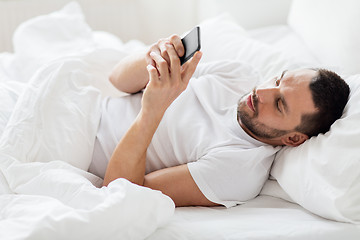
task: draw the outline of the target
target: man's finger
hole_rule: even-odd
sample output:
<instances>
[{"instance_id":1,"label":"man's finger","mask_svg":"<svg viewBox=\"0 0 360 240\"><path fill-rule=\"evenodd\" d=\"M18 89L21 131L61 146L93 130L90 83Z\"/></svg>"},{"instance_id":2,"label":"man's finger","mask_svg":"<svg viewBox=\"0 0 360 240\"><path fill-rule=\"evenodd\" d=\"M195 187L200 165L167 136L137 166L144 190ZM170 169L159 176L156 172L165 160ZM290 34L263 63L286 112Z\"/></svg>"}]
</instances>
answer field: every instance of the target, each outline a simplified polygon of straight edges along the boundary
<instances>
[{"instance_id":1,"label":"man's finger","mask_svg":"<svg viewBox=\"0 0 360 240\"><path fill-rule=\"evenodd\" d=\"M184 55L185 51L183 44L180 37L177 35L173 35L170 37L170 41L173 45L176 51L178 56L181 57Z\"/></svg>"},{"instance_id":2,"label":"man's finger","mask_svg":"<svg viewBox=\"0 0 360 240\"><path fill-rule=\"evenodd\" d=\"M159 54L160 54L160 50L158 46L157 45L153 45L147 53L146 56L146 62L149 66L149 64L154 66L155 68L155 62L150 55L151 52L155 52Z\"/></svg>"},{"instance_id":3,"label":"man's finger","mask_svg":"<svg viewBox=\"0 0 360 240\"><path fill-rule=\"evenodd\" d=\"M159 77L158 72L156 68L152 65L147 65L147 70L149 74L149 77L150 81L157 82L155 81L159 79Z\"/></svg>"},{"instance_id":4,"label":"man's finger","mask_svg":"<svg viewBox=\"0 0 360 240\"><path fill-rule=\"evenodd\" d=\"M170 58L166 49L166 44L169 44L169 42L167 42L160 45L160 53L162 57L166 60L169 65L170 65Z\"/></svg>"},{"instance_id":5,"label":"man's finger","mask_svg":"<svg viewBox=\"0 0 360 240\"><path fill-rule=\"evenodd\" d=\"M188 62L183 65L182 79L187 83L190 79L195 71L198 64L202 56L202 52L198 51L197 51L194 55Z\"/></svg>"},{"instance_id":6,"label":"man's finger","mask_svg":"<svg viewBox=\"0 0 360 240\"><path fill-rule=\"evenodd\" d=\"M170 60L170 69L172 77L176 77L178 80L180 76L180 70L181 66L180 64L180 60L175 50L173 45L171 44L167 44L166 47L166 49L168 53Z\"/></svg>"},{"instance_id":7,"label":"man's finger","mask_svg":"<svg viewBox=\"0 0 360 240\"><path fill-rule=\"evenodd\" d=\"M158 54L154 52L151 52L150 55L155 62L156 64L155 68L159 71L161 79L168 79L169 77L169 70L167 61Z\"/></svg>"}]
</instances>

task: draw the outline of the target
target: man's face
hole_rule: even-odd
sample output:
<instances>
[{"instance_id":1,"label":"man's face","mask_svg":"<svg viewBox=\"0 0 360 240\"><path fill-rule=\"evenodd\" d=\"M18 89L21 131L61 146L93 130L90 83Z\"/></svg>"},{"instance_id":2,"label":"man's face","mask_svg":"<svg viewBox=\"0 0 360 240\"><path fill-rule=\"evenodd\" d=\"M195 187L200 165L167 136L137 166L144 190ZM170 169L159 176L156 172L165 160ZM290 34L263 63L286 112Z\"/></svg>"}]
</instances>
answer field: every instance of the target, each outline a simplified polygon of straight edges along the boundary
<instances>
[{"instance_id":1,"label":"man's face","mask_svg":"<svg viewBox=\"0 0 360 240\"><path fill-rule=\"evenodd\" d=\"M311 79L316 76L316 71L308 69L300 69L302 70L285 71L280 75L264 83L257 87L251 92L245 95L239 100L238 107L238 116L240 125L246 132L259 140L274 139L278 138L294 130L301 122L301 118L303 114L315 113L316 109L314 104L309 86Z\"/></svg>"}]
</instances>

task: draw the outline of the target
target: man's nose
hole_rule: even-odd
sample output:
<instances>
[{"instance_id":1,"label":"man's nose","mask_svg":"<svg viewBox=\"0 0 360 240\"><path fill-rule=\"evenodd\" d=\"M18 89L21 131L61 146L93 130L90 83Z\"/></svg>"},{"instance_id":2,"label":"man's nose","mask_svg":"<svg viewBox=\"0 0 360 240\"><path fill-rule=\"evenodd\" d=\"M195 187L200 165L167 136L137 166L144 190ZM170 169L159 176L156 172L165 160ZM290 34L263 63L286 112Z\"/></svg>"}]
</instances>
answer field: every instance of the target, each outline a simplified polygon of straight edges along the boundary
<instances>
[{"instance_id":1,"label":"man's nose","mask_svg":"<svg viewBox=\"0 0 360 240\"><path fill-rule=\"evenodd\" d=\"M276 95L278 90L277 88L258 88L257 90L256 88L256 93L258 100L258 102L263 103L270 102L268 101L273 101L275 93Z\"/></svg>"}]
</instances>

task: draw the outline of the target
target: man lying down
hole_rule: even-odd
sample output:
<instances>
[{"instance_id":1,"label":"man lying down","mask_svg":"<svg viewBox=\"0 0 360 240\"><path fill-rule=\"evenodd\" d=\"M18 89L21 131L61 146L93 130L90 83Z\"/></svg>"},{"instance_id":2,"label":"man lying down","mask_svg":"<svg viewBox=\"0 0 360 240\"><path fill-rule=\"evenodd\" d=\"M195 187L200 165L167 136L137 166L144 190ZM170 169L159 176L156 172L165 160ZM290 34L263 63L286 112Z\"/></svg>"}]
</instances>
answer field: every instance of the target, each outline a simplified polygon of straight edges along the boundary
<instances>
[{"instance_id":1,"label":"man lying down","mask_svg":"<svg viewBox=\"0 0 360 240\"><path fill-rule=\"evenodd\" d=\"M332 123L341 116L349 95L349 88L343 79L333 72L322 69L302 69L283 72L278 76L254 88L253 84L258 80L258 75L250 67L234 62L221 62L201 64L195 72L202 55L199 51L181 67L179 58L185 53L180 37L174 35L155 44L145 54L126 57L116 66L110 77L111 83L120 90L132 94L125 97L104 99L102 106L102 116L95 143L93 158L89 171L104 178L104 187L117 178L125 178L136 184L159 190L170 197L177 206L199 205L204 206L222 205L229 207L256 197L267 179L274 156L281 146L298 146L312 136L328 131Z\"/></svg>"}]
</instances>

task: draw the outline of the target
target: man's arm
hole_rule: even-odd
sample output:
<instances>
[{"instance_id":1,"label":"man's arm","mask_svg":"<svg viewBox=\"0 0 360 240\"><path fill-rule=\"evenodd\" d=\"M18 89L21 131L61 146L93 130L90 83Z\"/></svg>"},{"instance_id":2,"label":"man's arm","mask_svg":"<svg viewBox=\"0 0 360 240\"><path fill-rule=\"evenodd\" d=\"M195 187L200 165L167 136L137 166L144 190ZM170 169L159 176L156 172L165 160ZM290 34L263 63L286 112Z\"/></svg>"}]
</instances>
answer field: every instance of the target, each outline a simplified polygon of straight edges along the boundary
<instances>
[{"instance_id":1,"label":"man's arm","mask_svg":"<svg viewBox=\"0 0 360 240\"><path fill-rule=\"evenodd\" d=\"M132 55L130 55L122 59L115 67L109 77L110 82L119 90L128 93L134 93L138 92L143 89L144 89L149 80L148 73L146 69L147 64L146 57L146 52L142 52Z\"/></svg>"},{"instance_id":2,"label":"man's arm","mask_svg":"<svg viewBox=\"0 0 360 240\"><path fill-rule=\"evenodd\" d=\"M214 206L219 205L210 201L204 196L193 179L188 168L186 164L182 165L163 169L150 173L145 176L144 186L148 187L153 189L162 191L162 193L170 197L174 202L177 207L184 206Z\"/></svg>"},{"instance_id":3,"label":"man's arm","mask_svg":"<svg viewBox=\"0 0 360 240\"><path fill-rule=\"evenodd\" d=\"M147 85L142 98L142 107L137 117L125 135L120 141L115 149L113 154L109 162L105 176L104 185L106 185L115 179L120 177L124 177L133 182L140 185L144 185L145 169L145 163L146 151L157 128L166 110L173 101L185 90L192 75L201 57L201 53L197 52L194 56L188 63L184 64L184 69L180 65L180 59L173 45L168 42L165 46L167 55L169 59L168 62L156 52L151 52L151 57L156 67L152 65L147 66L150 80Z\"/></svg>"}]
</instances>

